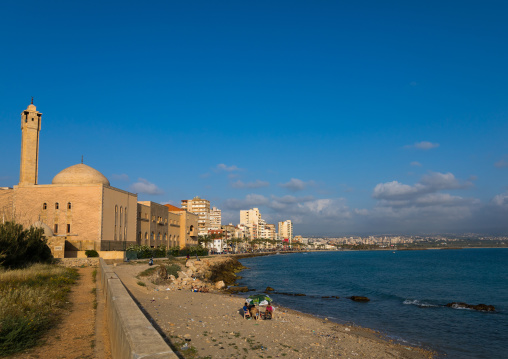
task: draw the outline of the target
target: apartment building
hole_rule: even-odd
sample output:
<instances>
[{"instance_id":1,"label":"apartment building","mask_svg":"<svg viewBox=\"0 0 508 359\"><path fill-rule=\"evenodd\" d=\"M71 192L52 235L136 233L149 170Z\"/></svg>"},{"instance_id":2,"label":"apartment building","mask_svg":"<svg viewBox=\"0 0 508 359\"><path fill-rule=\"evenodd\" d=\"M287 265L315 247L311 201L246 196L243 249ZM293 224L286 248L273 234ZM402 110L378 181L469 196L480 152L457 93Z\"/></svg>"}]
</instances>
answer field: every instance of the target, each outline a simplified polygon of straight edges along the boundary
<instances>
[{"instance_id":1,"label":"apartment building","mask_svg":"<svg viewBox=\"0 0 508 359\"><path fill-rule=\"evenodd\" d=\"M187 211L198 215L198 235L207 235L210 227L210 203L208 200L199 198L200 197L195 197L191 200L181 200L181 208Z\"/></svg>"},{"instance_id":2,"label":"apartment building","mask_svg":"<svg viewBox=\"0 0 508 359\"><path fill-rule=\"evenodd\" d=\"M258 208L254 208L249 210L240 210L240 223L248 226L250 230L249 237L252 239L259 238L263 229L259 227L264 227L262 221L261 215ZM261 223L263 226L260 226Z\"/></svg>"},{"instance_id":3,"label":"apartment building","mask_svg":"<svg viewBox=\"0 0 508 359\"><path fill-rule=\"evenodd\" d=\"M210 211L210 227L209 229L213 230L217 230L221 229L221 210L215 207L213 207Z\"/></svg>"},{"instance_id":4,"label":"apartment building","mask_svg":"<svg viewBox=\"0 0 508 359\"><path fill-rule=\"evenodd\" d=\"M283 222L278 222L279 234L279 239L285 242L291 243L293 236L293 226L291 220L287 220Z\"/></svg>"}]
</instances>

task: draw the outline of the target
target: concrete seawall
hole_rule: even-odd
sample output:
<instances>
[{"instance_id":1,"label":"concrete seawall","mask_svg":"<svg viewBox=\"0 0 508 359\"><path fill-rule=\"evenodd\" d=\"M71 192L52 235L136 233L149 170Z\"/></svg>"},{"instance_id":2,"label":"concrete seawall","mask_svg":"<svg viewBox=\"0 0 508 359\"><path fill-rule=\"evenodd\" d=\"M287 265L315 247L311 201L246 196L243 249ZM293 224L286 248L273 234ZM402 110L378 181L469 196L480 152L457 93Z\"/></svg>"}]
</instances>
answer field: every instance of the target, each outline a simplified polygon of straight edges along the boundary
<instances>
[{"instance_id":1,"label":"concrete seawall","mask_svg":"<svg viewBox=\"0 0 508 359\"><path fill-rule=\"evenodd\" d=\"M109 267L101 257L99 266L101 283L103 292L106 298L106 311L111 348L111 351L113 359L159 359L164 358L177 359L178 357L150 323L133 300L120 280L110 266Z\"/></svg>"}]
</instances>

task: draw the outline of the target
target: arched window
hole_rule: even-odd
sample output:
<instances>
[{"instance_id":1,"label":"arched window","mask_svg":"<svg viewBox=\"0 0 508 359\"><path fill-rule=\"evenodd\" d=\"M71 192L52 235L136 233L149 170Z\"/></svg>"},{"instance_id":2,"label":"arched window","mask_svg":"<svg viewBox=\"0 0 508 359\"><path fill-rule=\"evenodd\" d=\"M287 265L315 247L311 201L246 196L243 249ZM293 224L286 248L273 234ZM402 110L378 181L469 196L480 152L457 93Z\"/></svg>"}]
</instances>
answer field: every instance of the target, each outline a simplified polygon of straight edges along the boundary
<instances>
[{"instance_id":1,"label":"arched window","mask_svg":"<svg viewBox=\"0 0 508 359\"><path fill-rule=\"evenodd\" d=\"M154 240L155 239L155 235L153 231L151 233L151 239Z\"/></svg>"},{"instance_id":2,"label":"arched window","mask_svg":"<svg viewBox=\"0 0 508 359\"><path fill-rule=\"evenodd\" d=\"M57 201L55 204L55 209L59 210L57 209L59 209L59 204Z\"/></svg>"},{"instance_id":3,"label":"arched window","mask_svg":"<svg viewBox=\"0 0 508 359\"><path fill-rule=\"evenodd\" d=\"M194 230L194 226L192 224L190 227L190 231L193 231Z\"/></svg>"},{"instance_id":4,"label":"arched window","mask_svg":"<svg viewBox=\"0 0 508 359\"><path fill-rule=\"evenodd\" d=\"M72 205L71 202L68 202L67 205L67 209L70 210L72 209Z\"/></svg>"},{"instance_id":5,"label":"arched window","mask_svg":"<svg viewBox=\"0 0 508 359\"><path fill-rule=\"evenodd\" d=\"M46 210L47 208L47 203L43 203L43 208L41 209Z\"/></svg>"},{"instance_id":6,"label":"arched window","mask_svg":"<svg viewBox=\"0 0 508 359\"><path fill-rule=\"evenodd\" d=\"M127 225L127 208L125 208L125 212L124 216L125 214L124 223L125 228Z\"/></svg>"},{"instance_id":7,"label":"arched window","mask_svg":"<svg viewBox=\"0 0 508 359\"><path fill-rule=\"evenodd\" d=\"M146 241L148 238L148 234L149 233L145 232L145 237L144 235Z\"/></svg>"},{"instance_id":8,"label":"arched window","mask_svg":"<svg viewBox=\"0 0 508 359\"><path fill-rule=\"evenodd\" d=\"M120 227L122 226L123 212L123 207L120 207Z\"/></svg>"},{"instance_id":9,"label":"arched window","mask_svg":"<svg viewBox=\"0 0 508 359\"><path fill-rule=\"evenodd\" d=\"M117 225L118 217L118 207L116 204L115 209L115 226Z\"/></svg>"}]
</instances>

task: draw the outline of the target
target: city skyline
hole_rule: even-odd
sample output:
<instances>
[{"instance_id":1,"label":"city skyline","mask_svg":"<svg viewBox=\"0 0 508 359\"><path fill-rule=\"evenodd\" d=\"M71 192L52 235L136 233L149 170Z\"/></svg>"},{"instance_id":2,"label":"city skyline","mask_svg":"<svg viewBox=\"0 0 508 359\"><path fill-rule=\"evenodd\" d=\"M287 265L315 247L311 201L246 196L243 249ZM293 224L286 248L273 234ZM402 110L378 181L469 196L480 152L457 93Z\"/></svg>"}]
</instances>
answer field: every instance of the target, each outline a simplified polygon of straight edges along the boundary
<instances>
[{"instance_id":1,"label":"city skyline","mask_svg":"<svg viewBox=\"0 0 508 359\"><path fill-rule=\"evenodd\" d=\"M181 200L200 196L222 211L223 223L239 223L239 211L258 207L269 224L291 219L296 234L337 236L358 233L422 233L455 232L508 233L508 93L507 50L505 44L508 28L504 18L508 4L492 1L480 4L427 2L382 4L366 1L352 4L288 2L214 3L199 1L188 4L160 2L150 4L89 2L85 4L22 2L5 4L0 15L4 54L0 61L0 122L2 126L0 186L13 186L19 182L20 114L32 99L43 116L40 147L39 184L49 183L60 170L82 161L103 173L113 186L140 194L138 199L179 206ZM20 18L28 20L20 27Z\"/></svg>"}]
</instances>

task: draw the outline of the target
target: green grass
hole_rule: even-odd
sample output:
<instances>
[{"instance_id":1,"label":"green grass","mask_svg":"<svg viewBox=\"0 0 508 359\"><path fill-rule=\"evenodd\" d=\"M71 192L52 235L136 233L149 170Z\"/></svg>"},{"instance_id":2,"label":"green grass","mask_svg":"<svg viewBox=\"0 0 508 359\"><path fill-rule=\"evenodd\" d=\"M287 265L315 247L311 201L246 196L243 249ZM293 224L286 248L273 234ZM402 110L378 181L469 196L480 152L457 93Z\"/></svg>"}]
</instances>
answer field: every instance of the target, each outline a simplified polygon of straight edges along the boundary
<instances>
[{"instance_id":1,"label":"green grass","mask_svg":"<svg viewBox=\"0 0 508 359\"><path fill-rule=\"evenodd\" d=\"M0 271L0 357L15 353L37 345L41 337L53 326L58 322L60 310L68 305L67 300L70 289L79 276L77 270L51 265L44 265L38 264L25 269L4 271Z\"/></svg>"},{"instance_id":2,"label":"green grass","mask_svg":"<svg viewBox=\"0 0 508 359\"><path fill-rule=\"evenodd\" d=\"M146 286L146 284L144 282L140 281L139 281L136 283L140 286Z\"/></svg>"}]
</instances>

